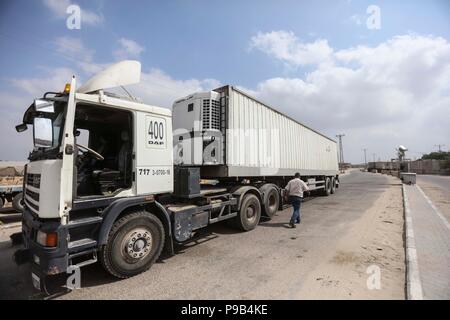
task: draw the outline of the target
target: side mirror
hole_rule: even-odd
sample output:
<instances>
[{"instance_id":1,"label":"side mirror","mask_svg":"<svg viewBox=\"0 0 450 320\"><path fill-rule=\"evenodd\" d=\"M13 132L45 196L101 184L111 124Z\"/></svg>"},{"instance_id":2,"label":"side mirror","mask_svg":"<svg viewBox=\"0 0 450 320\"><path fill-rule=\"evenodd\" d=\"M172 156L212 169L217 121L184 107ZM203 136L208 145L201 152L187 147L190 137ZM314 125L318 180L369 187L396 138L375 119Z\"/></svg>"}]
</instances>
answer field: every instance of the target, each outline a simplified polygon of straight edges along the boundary
<instances>
[{"instance_id":1,"label":"side mirror","mask_svg":"<svg viewBox=\"0 0 450 320\"><path fill-rule=\"evenodd\" d=\"M18 133L23 132L27 130L27 125L24 123L20 124L15 126L16 130Z\"/></svg>"},{"instance_id":2,"label":"side mirror","mask_svg":"<svg viewBox=\"0 0 450 320\"><path fill-rule=\"evenodd\" d=\"M52 120L48 118L34 118L34 143L36 147L52 147L53 141L53 131Z\"/></svg>"}]
</instances>

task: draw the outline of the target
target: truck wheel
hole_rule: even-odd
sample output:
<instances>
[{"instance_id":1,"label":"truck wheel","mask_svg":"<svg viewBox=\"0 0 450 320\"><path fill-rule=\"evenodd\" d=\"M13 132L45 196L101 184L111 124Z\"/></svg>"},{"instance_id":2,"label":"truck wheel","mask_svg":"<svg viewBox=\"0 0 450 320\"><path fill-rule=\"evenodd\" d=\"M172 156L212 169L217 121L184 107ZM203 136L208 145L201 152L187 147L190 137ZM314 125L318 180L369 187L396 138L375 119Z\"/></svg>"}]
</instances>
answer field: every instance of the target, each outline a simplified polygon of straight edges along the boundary
<instances>
[{"instance_id":1,"label":"truck wheel","mask_svg":"<svg viewBox=\"0 0 450 320\"><path fill-rule=\"evenodd\" d=\"M336 192L336 181L335 177L332 177L331 180L331 188L330 193L333 194Z\"/></svg>"},{"instance_id":2,"label":"truck wheel","mask_svg":"<svg viewBox=\"0 0 450 320\"><path fill-rule=\"evenodd\" d=\"M3 198L1 196L0 198L0 208L2 208L4 204Z\"/></svg>"},{"instance_id":3,"label":"truck wheel","mask_svg":"<svg viewBox=\"0 0 450 320\"><path fill-rule=\"evenodd\" d=\"M264 211L266 216L270 218L271 218L275 215L278 210L280 202L280 198L278 190L274 187L271 187L265 195L264 200Z\"/></svg>"},{"instance_id":4,"label":"truck wheel","mask_svg":"<svg viewBox=\"0 0 450 320\"><path fill-rule=\"evenodd\" d=\"M329 196L331 193L331 181L329 177L326 177L325 182L324 188L325 187L323 190L323 195L325 196Z\"/></svg>"},{"instance_id":5,"label":"truck wheel","mask_svg":"<svg viewBox=\"0 0 450 320\"><path fill-rule=\"evenodd\" d=\"M244 196L239 213L236 217L236 226L240 229L244 231L249 231L255 228L260 221L261 213L261 204L257 196L253 194L249 193Z\"/></svg>"},{"instance_id":6,"label":"truck wheel","mask_svg":"<svg viewBox=\"0 0 450 320\"><path fill-rule=\"evenodd\" d=\"M118 278L127 278L138 274L148 270L160 255L164 246L165 233L164 228L160 220L149 212L143 211L139 211L126 215L115 222L109 233L107 244L101 249L100 256L100 261L103 266L109 273Z\"/></svg>"},{"instance_id":7,"label":"truck wheel","mask_svg":"<svg viewBox=\"0 0 450 320\"><path fill-rule=\"evenodd\" d=\"M23 206L23 193L21 192L14 196L12 203L13 208L17 211L19 212L23 212L24 207Z\"/></svg>"}]
</instances>

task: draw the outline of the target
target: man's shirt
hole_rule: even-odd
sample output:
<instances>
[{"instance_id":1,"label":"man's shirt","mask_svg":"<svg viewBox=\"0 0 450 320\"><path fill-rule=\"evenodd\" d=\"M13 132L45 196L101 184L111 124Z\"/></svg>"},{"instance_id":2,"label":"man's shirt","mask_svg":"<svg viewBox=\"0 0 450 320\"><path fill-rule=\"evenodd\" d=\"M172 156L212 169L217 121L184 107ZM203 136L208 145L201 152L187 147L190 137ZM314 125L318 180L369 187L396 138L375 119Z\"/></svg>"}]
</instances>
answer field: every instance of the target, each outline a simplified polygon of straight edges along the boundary
<instances>
[{"instance_id":1,"label":"man's shirt","mask_svg":"<svg viewBox=\"0 0 450 320\"><path fill-rule=\"evenodd\" d=\"M303 197L303 193L304 191L308 191L309 189L306 183L300 179L299 178L295 178L291 180L290 180L287 185L285 189L288 191L289 196L292 196Z\"/></svg>"}]
</instances>

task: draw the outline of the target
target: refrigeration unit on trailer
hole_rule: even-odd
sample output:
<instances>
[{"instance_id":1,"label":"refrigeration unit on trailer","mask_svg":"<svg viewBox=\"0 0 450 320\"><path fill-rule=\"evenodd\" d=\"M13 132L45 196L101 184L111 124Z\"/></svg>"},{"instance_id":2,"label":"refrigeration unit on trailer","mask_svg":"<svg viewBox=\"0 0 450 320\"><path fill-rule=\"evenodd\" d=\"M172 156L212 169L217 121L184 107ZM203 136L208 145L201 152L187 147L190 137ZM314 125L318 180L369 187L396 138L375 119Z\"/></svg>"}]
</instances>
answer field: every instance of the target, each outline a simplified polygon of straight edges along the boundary
<instances>
[{"instance_id":1,"label":"refrigeration unit on trailer","mask_svg":"<svg viewBox=\"0 0 450 320\"><path fill-rule=\"evenodd\" d=\"M174 244L191 240L198 230L210 224L225 220L241 230L248 231L256 227L262 214L270 218L283 204L282 189L295 172L300 171L312 188L320 189L327 195L334 192L338 177L334 141L290 119L230 86L204 93L197 93L174 103L173 118L171 110L141 103L136 98L119 96L104 90L139 82L141 65L136 61L121 61L107 68L77 89L75 76L62 92L48 92L33 102L25 112L22 124L16 126L18 133L26 130L29 125L33 127L34 148L24 171L24 210L22 224L24 248L15 253L16 262L31 262L33 283L37 288L45 291L48 277L67 272L69 267L79 267L100 261L107 272L119 278L126 278L146 271L160 256L163 251L174 254ZM243 136L234 136L238 130L244 130ZM254 133L244 133L256 129Z\"/></svg>"}]
</instances>

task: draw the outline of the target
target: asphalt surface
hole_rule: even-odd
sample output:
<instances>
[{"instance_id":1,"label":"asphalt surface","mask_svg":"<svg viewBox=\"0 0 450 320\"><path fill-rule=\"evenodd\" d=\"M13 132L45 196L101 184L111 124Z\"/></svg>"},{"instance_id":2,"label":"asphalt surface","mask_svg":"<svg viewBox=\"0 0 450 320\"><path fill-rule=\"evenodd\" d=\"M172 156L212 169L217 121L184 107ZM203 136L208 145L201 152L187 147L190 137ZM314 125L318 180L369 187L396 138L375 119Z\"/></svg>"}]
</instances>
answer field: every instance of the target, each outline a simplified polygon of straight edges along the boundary
<instances>
[{"instance_id":1,"label":"asphalt surface","mask_svg":"<svg viewBox=\"0 0 450 320\"><path fill-rule=\"evenodd\" d=\"M417 181L415 181L419 184L422 182L429 183L441 188L447 191L450 191L450 176L427 175L426 175L417 175Z\"/></svg>"},{"instance_id":2,"label":"asphalt surface","mask_svg":"<svg viewBox=\"0 0 450 320\"><path fill-rule=\"evenodd\" d=\"M98 263L82 268L82 288L58 297L64 299L270 299L287 299L295 297L308 275L323 261L325 253L348 232L351 223L361 217L392 181L383 175L353 171L341 178L341 185L336 194L328 197L317 197L304 202L302 206L302 224L295 229L286 228L291 212L289 208L280 212L270 221L262 222L255 230L248 232L239 232L222 223L207 227L197 241L176 248L178 254L160 260L147 272L126 280L118 280L108 275ZM15 266L11 259L12 253L19 247L13 247L4 231L0 236L0 299L24 299L35 298L30 282L29 266Z\"/></svg>"}]
</instances>

